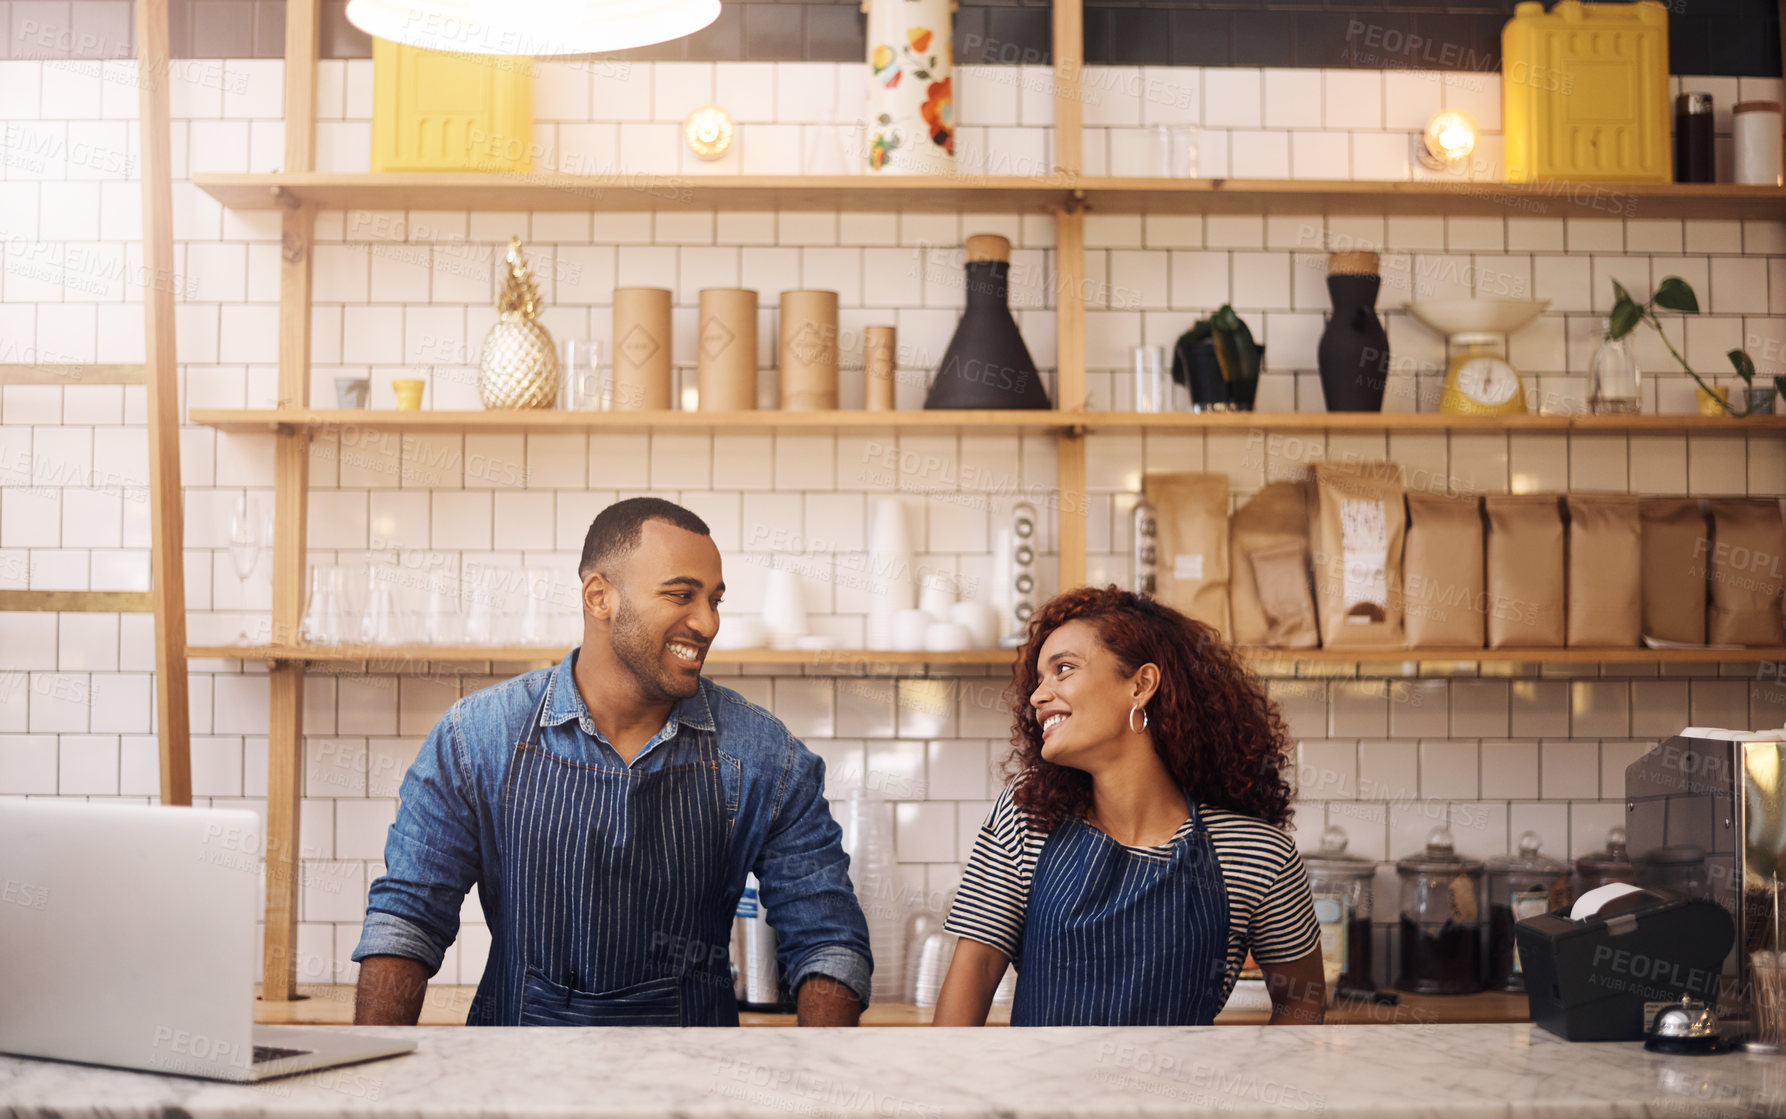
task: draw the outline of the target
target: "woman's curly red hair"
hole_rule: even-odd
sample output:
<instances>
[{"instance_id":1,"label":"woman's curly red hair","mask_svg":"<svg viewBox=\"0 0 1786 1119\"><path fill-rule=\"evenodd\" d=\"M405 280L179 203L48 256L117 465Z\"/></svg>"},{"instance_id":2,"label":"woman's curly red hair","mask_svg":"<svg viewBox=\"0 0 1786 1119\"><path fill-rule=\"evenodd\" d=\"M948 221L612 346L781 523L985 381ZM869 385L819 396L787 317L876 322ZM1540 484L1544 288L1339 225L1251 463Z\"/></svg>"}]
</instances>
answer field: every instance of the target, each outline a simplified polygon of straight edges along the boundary
<instances>
[{"instance_id":1,"label":"woman's curly red hair","mask_svg":"<svg viewBox=\"0 0 1786 1119\"><path fill-rule=\"evenodd\" d=\"M1087 772L1043 761L1041 728L1029 700L1040 682L1039 654L1050 633L1071 620L1088 622L1129 674L1148 662L1159 666L1162 682L1146 709L1156 749L1176 782L1200 803L1230 809L1284 828L1290 822L1289 735L1280 713L1238 655L1214 629L1156 601L1111 586L1101 589L1085 587L1055 596L1034 615L1007 694L1014 718L1007 772L1019 775L1012 794L1018 806L1050 828L1084 811L1090 804L1091 780Z\"/></svg>"}]
</instances>

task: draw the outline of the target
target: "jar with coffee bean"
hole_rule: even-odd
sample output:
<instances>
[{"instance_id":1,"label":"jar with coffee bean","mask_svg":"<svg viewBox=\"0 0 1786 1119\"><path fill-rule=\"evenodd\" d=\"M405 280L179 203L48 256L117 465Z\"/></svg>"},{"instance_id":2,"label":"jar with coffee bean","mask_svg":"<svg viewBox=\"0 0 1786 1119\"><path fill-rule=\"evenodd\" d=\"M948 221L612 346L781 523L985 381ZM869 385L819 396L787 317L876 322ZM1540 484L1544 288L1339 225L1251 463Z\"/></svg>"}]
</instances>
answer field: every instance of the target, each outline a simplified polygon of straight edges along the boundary
<instances>
[{"instance_id":1,"label":"jar with coffee bean","mask_svg":"<svg viewBox=\"0 0 1786 1119\"><path fill-rule=\"evenodd\" d=\"M1541 853L1542 839L1535 831L1525 831L1520 838L1518 853L1493 857L1486 862L1490 918L1488 946L1488 984L1491 989L1514 992L1525 991L1522 967L1514 941L1514 924L1568 906L1572 899L1567 864Z\"/></svg>"},{"instance_id":2,"label":"jar with coffee bean","mask_svg":"<svg viewBox=\"0 0 1786 1119\"><path fill-rule=\"evenodd\" d=\"M1450 830L1441 826L1431 831L1424 849L1397 861L1400 880L1399 971L1396 986L1410 992L1424 994L1469 994L1482 989L1482 925L1479 893L1482 862L1457 854Z\"/></svg>"}]
</instances>

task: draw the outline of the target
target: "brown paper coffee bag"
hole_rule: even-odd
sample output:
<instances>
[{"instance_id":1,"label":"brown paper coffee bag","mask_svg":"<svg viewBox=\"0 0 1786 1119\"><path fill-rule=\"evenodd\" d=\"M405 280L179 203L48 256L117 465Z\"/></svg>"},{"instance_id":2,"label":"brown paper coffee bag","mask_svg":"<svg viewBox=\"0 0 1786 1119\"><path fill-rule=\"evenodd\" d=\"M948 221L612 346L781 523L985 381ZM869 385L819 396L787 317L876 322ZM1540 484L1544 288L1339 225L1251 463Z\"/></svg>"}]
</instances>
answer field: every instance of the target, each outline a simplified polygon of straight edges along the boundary
<instances>
[{"instance_id":1,"label":"brown paper coffee bag","mask_svg":"<svg viewBox=\"0 0 1786 1119\"><path fill-rule=\"evenodd\" d=\"M1570 494L1565 498L1568 513L1566 589L1566 643L1573 647L1632 647L1640 644L1643 594L1642 561L1642 533L1638 496L1627 494Z\"/></svg>"},{"instance_id":2,"label":"brown paper coffee bag","mask_svg":"<svg viewBox=\"0 0 1786 1119\"><path fill-rule=\"evenodd\" d=\"M1641 629L1643 636L1669 642L1696 645L1706 644L1707 588L1707 558L1711 549L1709 529L1698 498L1641 498L1640 505L1642 604Z\"/></svg>"},{"instance_id":3,"label":"brown paper coffee bag","mask_svg":"<svg viewBox=\"0 0 1786 1119\"><path fill-rule=\"evenodd\" d=\"M1786 642L1782 632L1780 597L1786 574L1786 530L1776 498L1722 498L1709 501L1712 528L1709 564L1711 603L1708 618L1708 636L1711 644L1778 646Z\"/></svg>"},{"instance_id":4,"label":"brown paper coffee bag","mask_svg":"<svg viewBox=\"0 0 1786 1119\"><path fill-rule=\"evenodd\" d=\"M1229 480L1226 474L1149 474L1144 480L1144 494L1156 514L1158 566L1155 598L1215 628L1225 636L1231 632L1229 612L1230 551L1228 537Z\"/></svg>"},{"instance_id":5,"label":"brown paper coffee bag","mask_svg":"<svg viewBox=\"0 0 1786 1119\"><path fill-rule=\"evenodd\" d=\"M1327 647L1398 646L1404 643L1401 569L1404 520L1400 466L1385 462L1317 463L1313 471L1318 518L1312 526L1312 562L1322 643Z\"/></svg>"},{"instance_id":6,"label":"brown paper coffee bag","mask_svg":"<svg viewBox=\"0 0 1786 1119\"><path fill-rule=\"evenodd\" d=\"M1565 639L1565 593L1564 530L1556 494L1485 495L1486 535L1487 645L1491 648L1514 647L1561 647Z\"/></svg>"},{"instance_id":7,"label":"brown paper coffee bag","mask_svg":"<svg viewBox=\"0 0 1786 1119\"><path fill-rule=\"evenodd\" d=\"M1416 648L1481 648L1485 638L1485 586L1482 521L1479 498L1410 492L1406 496L1407 524L1403 566L1405 591L1404 614L1408 646Z\"/></svg>"},{"instance_id":8,"label":"brown paper coffee bag","mask_svg":"<svg viewBox=\"0 0 1786 1119\"><path fill-rule=\"evenodd\" d=\"M1304 484L1299 482L1269 482L1236 511L1231 520L1230 601L1234 643L1289 648L1307 648L1319 644L1307 569L1308 510ZM1287 546L1295 548L1294 558L1282 550Z\"/></svg>"},{"instance_id":9,"label":"brown paper coffee bag","mask_svg":"<svg viewBox=\"0 0 1786 1119\"><path fill-rule=\"evenodd\" d=\"M1309 583L1309 569L1306 545L1303 541L1285 541L1252 551L1247 563L1258 587L1259 601L1267 625L1263 644L1275 648L1309 648L1318 645L1319 638L1317 618Z\"/></svg>"}]
</instances>

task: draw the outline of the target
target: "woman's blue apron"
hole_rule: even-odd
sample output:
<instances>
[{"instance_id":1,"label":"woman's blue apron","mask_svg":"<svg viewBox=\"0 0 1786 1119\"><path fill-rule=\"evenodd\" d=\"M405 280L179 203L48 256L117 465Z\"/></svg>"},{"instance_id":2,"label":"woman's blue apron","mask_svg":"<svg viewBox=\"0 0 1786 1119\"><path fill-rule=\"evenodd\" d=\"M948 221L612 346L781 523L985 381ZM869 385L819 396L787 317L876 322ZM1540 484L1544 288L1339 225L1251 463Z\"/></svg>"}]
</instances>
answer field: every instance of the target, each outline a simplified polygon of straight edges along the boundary
<instances>
[{"instance_id":1,"label":"woman's blue apron","mask_svg":"<svg viewBox=\"0 0 1786 1119\"><path fill-rule=\"evenodd\" d=\"M684 724L681 733L695 736L696 760L647 772L567 761L539 747L547 690L543 693L508 768L496 814L501 872L489 960L467 1021L478 1025L738 1025L729 956L732 914L726 906L728 829L714 731Z\"/></svg>"},{"instance_id":2,"label":"woman's blue apron","mask_svg":"<svg viewBox=\"0 0 1786 1119\"><path fill-rule=\"evenodd\" d=\"M1144 1025L1208 1025L1221 1007L1226 971L1228 912L1226 888L1209 834L1194 804L1187 799L1192 828L1173 838L1166 858L1151 858L1132 851L1076 817L1055 828L1044 845L1034 872L1017 965L1018 977L1011 1021L1013 1026Z\"/></svg>"}]
</instances>

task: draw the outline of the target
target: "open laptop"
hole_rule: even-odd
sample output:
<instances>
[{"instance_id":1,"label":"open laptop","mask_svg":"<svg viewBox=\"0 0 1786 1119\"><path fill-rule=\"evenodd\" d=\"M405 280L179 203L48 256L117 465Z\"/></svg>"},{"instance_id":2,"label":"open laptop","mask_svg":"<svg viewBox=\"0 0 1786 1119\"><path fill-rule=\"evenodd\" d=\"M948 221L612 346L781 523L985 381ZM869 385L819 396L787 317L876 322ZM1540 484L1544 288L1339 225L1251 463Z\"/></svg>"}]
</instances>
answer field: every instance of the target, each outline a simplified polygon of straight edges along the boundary
<instances>
[{"instance_id":1,"label":"open laptop","mask_svg":"<svg viewBox=\"0 0 1786 1119\"><path fill-rule=\"evenodd\" d=\"M0 1052L214 1079L253 1081L410 1052L415 1043L369 1036L348 1030L255 1026L252 1021L256 902L262 883L259 817L251 811L93 804L58 800L0 800L0 1028Z\"/></svg>"}]
</instances>

